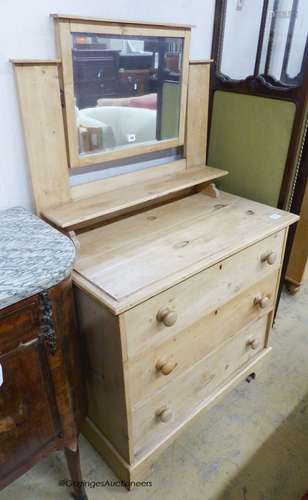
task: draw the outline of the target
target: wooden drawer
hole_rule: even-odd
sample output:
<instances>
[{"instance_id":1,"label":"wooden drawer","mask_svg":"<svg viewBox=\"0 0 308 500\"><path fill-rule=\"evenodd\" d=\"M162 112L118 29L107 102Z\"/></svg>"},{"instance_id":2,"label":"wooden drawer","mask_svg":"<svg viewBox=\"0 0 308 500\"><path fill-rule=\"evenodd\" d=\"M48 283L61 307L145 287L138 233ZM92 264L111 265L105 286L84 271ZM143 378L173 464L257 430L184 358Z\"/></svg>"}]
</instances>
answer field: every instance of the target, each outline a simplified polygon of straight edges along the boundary
<instances>
[{"instance_id":1,"label":"wooden drawer","mask_svg":"<svg viewBox=\"0 0 308 500\"><path fill-rule=\"evenodd\" d=\"M17 347L21 341L26 342L38 336L39 332L38 330L39 326L39 313L38 298L31 298L18 303L14 306L3 309L0 313L0 354L3 354Z\"/></svg>"},{"instance_id":2,"label":"wooden drawer","mask_svg":"<svg viewBox=\"0 0 308 500\"><path fill-rule=\"evenodd\" d=\"M218 308L209 314L200 319L184 331L177 333L166 341L143 352L128 362L128 370L130 393L130 397L133 404L148 397L156 391L160 389L187 370L231 337L235 335L247 325L268 313L273 307L278 275L278 271L276 271ZM260 298L263 298L262 304L256 301Z\"/></svg>"},{"instance_id":3,"label":"wooden drawer","mask_svg":"<svg viewBox=\"0 0 308 500\"><path fill-rule=\"evenodd\" d=\"M156 446L192 415L196 413L196 408L200 407L200 410L207 405L207 398L212 397L216 390L229 381L236 375L238 370L244 367L264 349L268 320L268 316L264 316L247 327L207 357L195 365L189 370L169 384L163 390L159 391L151 398L134 407L132 417L133 444L135 457L139 458L151 448Z\"/></svg>"},{"instance_id":4,"label":"wooden drawer","mask_svg":"<svg viewBox=\"0 0 308 500\"><path fill-rule=\"evenodd\" d=\"M130 358L143 351L151 348L173 337L174 335L200 320L204 315L216 309L230 299L279 268L281 263L282 252L285 232L283 230L205 270L135 307L123 314L127 338L127 353ZM171 314L166 314L161 322L157 320L158 311L170 310ZM276 255L275 262L262 261L262 257L268 254ZM174 324L175 316L171 313L176 313L176 320Z\"/></svg>"}]
</instances>

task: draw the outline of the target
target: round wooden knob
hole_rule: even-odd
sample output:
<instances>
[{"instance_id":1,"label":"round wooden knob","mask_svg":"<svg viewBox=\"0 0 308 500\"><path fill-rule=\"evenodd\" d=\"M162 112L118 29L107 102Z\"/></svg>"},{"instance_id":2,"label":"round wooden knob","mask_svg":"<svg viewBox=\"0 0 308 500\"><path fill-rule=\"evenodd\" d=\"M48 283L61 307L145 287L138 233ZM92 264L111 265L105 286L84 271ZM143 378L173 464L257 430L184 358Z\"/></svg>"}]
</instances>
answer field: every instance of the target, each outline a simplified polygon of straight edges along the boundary
<instances>
[{"instance_id":1,"label":"round wooden knob","mask_svg":"<svg viewBox=\"0 0 308 500\"><path fill-rule=\"evenodd\" d=\"M252 350L256 350L258 346L258 341L257 343L256 339L250 338L252 339L248 339L247 343L247 347L251 348Z\"/></svg>"},{"instance_id":2,"label":"round wooden knob","mask_svg":"<svg viewBox=\"0 0 308 500\"><path fill-rule=\"evenodd\" d=\"M156 411L156 415L161 422L165 423L171 420L173 416L173 412L172 411L169 407L165 406L164 406L160 408L160 409Z\"/></svg>"},{"instance_id":3,"label":"round wooden knob","mask_svg":"<svg viewBox=\"0 0 308 500\"><path fill-rule=\"evenodd\" d=\"M162 322L166 327L170 327L174 325L175 324L177 319L177 315L175 311L173 311L168 307L162 307L158 312L156 317L158 322Z\"/></svg>"},{"instance_id":4,"label":"round wooden knob","mask_svg":"<svg viewBox=\"0 0 308 500\"><path fill-rule=\"evenodd\" d=\"M269 304L270 302L270 298L265 295L264 297L261 295L257 295L257 296L254 301L255 306L259 306L261 309L265 309Z\"/></svg>"},{"instance_id":5,"label":"round wooden knob","mask_svg":"<svg viewBox=\"0 0 308 500\"><path fill-rule=\"evenodd\" d=\"M266 262L270 265L272 265L276 262L277 258L277 253L272 251L268 251L270 252L267 252L261 256L261 260L262 262Z\"/></svg>"},{"instance_id":6,"label":"round wooden knob","mask_svg":"<svg viewBox=\"0 0 308 500\"><path fill-rule=\"evenodd\" d=\"M177 363L169 361L163 360L158 360L156 364L156 369L166 376L168 375L176 368L177 364Z\"/></svg>"}]
</instances>

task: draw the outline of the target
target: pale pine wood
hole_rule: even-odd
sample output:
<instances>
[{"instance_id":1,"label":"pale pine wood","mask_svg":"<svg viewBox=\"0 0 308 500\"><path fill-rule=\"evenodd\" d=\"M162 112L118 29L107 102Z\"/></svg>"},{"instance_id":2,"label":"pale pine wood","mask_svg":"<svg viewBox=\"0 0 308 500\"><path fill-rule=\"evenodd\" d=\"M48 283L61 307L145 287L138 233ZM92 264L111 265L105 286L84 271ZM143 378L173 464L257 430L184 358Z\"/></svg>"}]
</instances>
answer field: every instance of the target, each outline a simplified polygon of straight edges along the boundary
<instances>
[{"instance_id":1,"label":"pale pine wood","mask_svg":"<svg viewBox=\"0 0 308 500\"><path fill-rule=\"evenodd\" d=\"M165 405L161 407L156 411L155 416L156 418L157 416L158 420L164 423L171 421L173 417L173 413L171 409L166 405Z\"/></svg>"},{"instance_id":2,"label":"pale pine wood","mask_svg":"<svg viewBox=\"0 0 308 500\"><path fill-rule=\"evenodd\" d=\"M201 64L190 63L189 68L187 111L186 134L185 154L188 168L198 165L206 164L207 146L208 109L209 95L210 63L199 63Z\"/></svg>"},{"instance_id":3,"label":"pale pine wood","mask_svg":"<svg viewBox=\"0 0 308 500\"><path fill-rule=\"evenodd\" d=\"M220 194L220 192L217 188L215 184L216 183L210 183L205 187L201 190L206 194L214 198L219 198Z\"/></svg>"},{"instance_id":4,"label":"pale pine wood","mask_svg":"<svg viewBox=\"0 0 308 500\"><path fill-rule=\"evenodd\" d=\"M303 201L300 214L300 220L297 227L290 257L286 274L286 280L295 285L300 286L306 278L308 257L308 182L307 182Z\"/></svg>"},{"instance_id":5,"label":"pale pine wood","mask_svg":"<svg viewBox=\"0 0 308 500\"><path fill-rule=\"evenodd\" d=\"M130 442L127 438L130 433L130 422L128 416L128 406L127 385L124 374L125 352L124 342L118 319L103 305L91 300L86 294L77 289L75 293L80 327L86 342L88 361L87 371L88 375L87 380L89 405L88 412L89 419L94 421L103 434L109 439L122 457L129 462L131 458Z\"/></svg>"},{"instance_id":6,"label":"pale pine wood","mask_svg":"<svg viewBox=\"0 0 308 500\"><path fill-rule=\"evenodd\" d=\"M179 138L170 139L155 141L149 143L133 145L126 145L116 148L112 151L104 151L81 156L78 155L78 160L75 154L76 159L74 163L69 166L73 168L85 167L112 161L129 158L140 155L152 153L169 149L176 148L183 145ZM77 126L74 127L72 122L72 132L77 133Z\"/></svg>"},{"instance_id":7,"label":"pale pine wood","mask_svg":"<svg viewBox=\"0 0 308 500\"><path fill-rule=\"evenodd\" d=\"M76 122L74 86L73 74L72 53L72 42L71 38L70 25L68 21L64 20L56 23L56 41L58 54L62 61L61 68L61 84L63 89L65 104L65 117L66 131L69 165L71 166L74 164L78 166L80 165L78 137Z\"/></svg>"},{"instance_id":8,"label":"pale pine wood","mask_svg":"<svg viewBox=\"0 0 308 500\"><path fill-rule=\"evenodd\" d=\"M187 328L167 337L164 342L151 344L128 362L128 373L131 390L131 402L135 404L146 399L169 384L226 341L234 336L241 330L250 323L269 313L273 309L278 273L276 270L260 282L251 286L240 294L235 296L210 313L197 319ZM268 295L269 299L266 309L255 308L254 299L260 294ZM140 315L139 322L145 324L147 319ZM132 331L128 331L128 337L132 340Z\"/></svg>"},{"instance_id":9,"label":"pale pine wood","mask_svg":"<svg viewBox=\"0 0 308 500\"><path fill-rule=\"evenodd\" d=\"M260 257L262 262L266 262L270 265L272 265L276 262L277 258L278 257L276 252L272 251L268 251Z\"/></svg>"},{"instance_id":10,"label":"pale pine wood","mask_svg":"<svg viewBox=\"0 0 308 500\"><path fill-rule=\"evenodd\" d=\"M185 145L186 123L187 105L188 87L189 63L190 43L191 35L190 31L186 31L184 38L184 42L182 62L182 69L181 92L181 105L180 109L179 130L179 141L180 145ZM205 164L205 162L199 162L198 166Z\"/></svg>"},{"instance_id":11,"label":"pale pine wood","mask_svg":"<svg viewBox=\"0 0 308 500\"><path fill-rule=\"evenodd\" d=\"M295 222L298 216L226 193L221 193L219 200L209 197L201 192L194 195L131 217L79 235L81 247L75 268L75 280L77 272L101 292L101 299L117 314L149 298L234 254Z\"/></svg>"},{"instance_id":12,"label":"pale pine wood","mask_svg":"<svg viewBox=\"0 0 308 500\"><path fill-rule=\"evenodd\" d=\"M234 297L235 297L254 284L259 282L279 269L282 256L282 244L284 240L284 230L240 252L180 283L166 290L137 306L125 312L124 318L127 334L127 346L129 358L145 351L154 349L162 343L178 334L204 318L209 314L213 313ZM167 328L156 320L157 311L166 305L178 314L177 320L173 326ZM262 263L259 258L265 248L275 248L279 254L279 258L273 267Z\"/></svg>"},{"instance_id":13,"label":"pale pine wood","mask_svg":"<svg viewBox=\"0 0 308 500\"><path fill-rule=\"evenodd\" d=\"M156 319L158 323L161 323L165 325L163 326L169 327L173 326L176 323L177 319L177 313L171 309L167 306L163 306L163 307L159 309L156 315Z\"/></svg>"},{"instance_id":14,"label":"pale pine wood","mask_svg":"<svg viewBox=\"0 0 308 500\"><path fill-rule=\"evenodd\" d=\"M192 59L191 61L190 59L190 64L194 64L198 65L199 63L199 65L210 64L214 62L214 59Z\"/></svg>"},{"instance_id":15,"label":"pale pine wood","mask_svg":"<svg viewBox=\"0 0 308 500\"><path fill-rule=\"evenodd\" d=\"M123 180L115 178L111 180L106 180L106 187L101 194L85 198L81 198L68 204L44 211L44 216L59 227L64 228L78 228L95 222L102 221L107 218L131 207L135 208L144 203L151 200L157 200L166 195L177 192L190 187L207 182L213 178L219 177L226 174L226 172L208 167L195 168L189 172L186 170L177 171L173 173L164 174L163 167L153 167L150 172L145 171L129 174L131 179L136 179L136 182L126 186L125 190L123 190ZM108 187L117 185L117 180L119 181L120 188L106 190Z\"/></svg>"},{"instance_id":16,"label":"pale pine wood","mask_svg":"<svg viewBox=\"0 0 308 500\"><path fill-rule=\"evenodd\" d=\"M75 247L76 251L77 252L80 248L80 243L77 237L75 232L73 231L69 231L68 234L67 234L72 241Z\"/></svg>"},{"instance_id":17,"label":"pale pine wood","mask_svg":"<svg viewBox=\"0 0 308 500\"><path fill-rule=\"evenodd\" d=\"M271 297L266 294L267 295L259 294L255 297L254 301L254 305L260 308L260 309L264 309L268 307L271 302Z\"/></svg>"},{"instance_id":18,"label":"pale pine wood","mask_svg":"<svg viewBox=\"0 0 308 500\"><path fill-rule=\"evenodd\" d=\"M106 34L125 36L150 36L183 38L191 30L181 29L176 29L148 26L147 25L141 26L120 24L117 20L114 24L110 23L85 23L70 22L70 29L72 33L83 33Z\"/></svg>"},{"instance_id":19,"label":"pale pine wood","mask_svg":"<svg viewBox=\"0 0 308 500\"><path fill-rule=\"evenodd\" d=\"M151 397L134 406L133 413L133 441L135 457L144 454L145 450L154 446L157 441L161 441L163 437L168 435L179 422L192 413L196 406L203 403L224 382L230 380L236 371L252 361L254 357L264 349L265 333L268 318L265 316L248 326L208 356L204 358L178 378L171 382L162 390L157 392ZM166 407L174 414L174 418L166 422L160 422L155 416L161 407ZM252 349L247 345L252 337L258 344L258 349Z\"/></svg>"},{"instance_id":20,"label":"pale pine wood","mask_svg":"<svg viewBox=\"0 0 308 500\"><path fill-rule=\"evenodd\" d=\"M184 145L185 137L185 129L188 75L190 34L190 29L178 30L165 27L155 27L151 25L131 26L122 25L121 22L107 22L97 20L94 22L71 23L72 19L68 16L64 16L53 15L56 25L59 55L62 61L62 77L65 100L65 104L69 158L70 167L76 168L100 164L107 161L111 161L173 148ZM116 148L112 151L103 151L93 154L79 155L78 134L76 123L75 108L75 100L74 96L71 32L77 32L88 31L92 32L134 35L139 36L145 35L156 36L178 36L184 38L184 43L182 67L181 100L181 105L179 129L179 135L177 138L151 142L151 143L126 146L120 148Z\"/></svg>"},{"instance_id":21,"label":"pale pine wood","mask_svg":"<svg viewBox=\"0 0 308 500\"><path fill-rule=\"evenodd\" d=\"M265 347L269 347L270 341L270 336L272 325L273 325L275 312L275 308L274 307L272 311L268 316L268 323L266 332ZM278 276L276 284L276 288L274 296L274 304L276 304L280 285L281 277L283 267L281 264L278 274ZM287 227L284 231L284 238L282 244L281 252L282 258L284 257L285 253L286 244L288 235L289 227ZM272 264L268 262L270 265L274 267L276 260L274 260Z\"/></svg>"},{"instance_id":22,"label":"pale pine wood","mask_svg":"<svg viewBox=\"0 0 308 500\"><path fill-rule=\"evenodd\" d=\"M120 19L101 18L93 17L78 16L74 15L62 14L54 13L56 14L51 14L51 17L61 20L74 21L88 23L109 24L123 24L139 26L160 27L171 29L175 28L184 29L190 29L194 27L194 25L177 23L169 23L153 22L149 22L142 20Z\"/></svg>"},{"instance_id":23,"label":"pale pine wood","mask_svg":"<svg viewBox=\"0 0 308 500\"><path fill-rule=\"evenodd\" d=\"M246 379L252 372L257 374L261 373L272 349L270 347L262 350L251 362L237 370L231 378L223 384L207 398L194 407L189 415L186 415L176 423L173 428L167 436L163 436L146 449L142 450L142 454L138 454L130 470L130 475L133 480L138 480L143 479L164 449L172 443L187 426L192 424L199 416L216 404L228 393L238 385L242 381Z\"/></svg>"},{"instance_id":24,"label":"pale pine wood","mask_svg":"<svg viewBox=\"0 0 308 500\"><path fill-rule=\"evenodd\" d=\"M239 329L249 321L257 318L264 319L263 328L258 328L257 335L248 327L244 346L246 351L239 356L234 348L230 349L232 363L225 362L232 367L226 369L226 381L220 381L220 374L225 372L217 366L215 361L205 362L216 355L215 345L209 345L207 350L202 345L202 334L198 335L190 349L197 353L199 348L202 352L202 357L199 362L196 354L196 359L184 360L183 371L179 374L175 372L175 379L170 382L174 385L175 398L172 402L174 406L170 407L170 403L158 400L163 404L156 408L154 415L150 420L157 424L167 426L157 432L156 427L147 434L134 440L134 429L147 426L147 422L143 423L142 418L144 406L162 394L172 386L168 383L164 388L155 387L154 393L151 388L146 396L136 404L135 377L131 377L129 357L129 339L133 333L128 329L123 314L117 319L109 312L110 322L104 322L99 315L94 320L97 326L97 334L101 336L104 329L104 345L109 341L113 347L120 334L121 342L121 356L123 367L119 365L119 353L112 347L106 354L109 363L102 362L99 340L95 348L90 349L92 367L90 376L93 392L90 392L90 398L95 400L95 411L90 411L91 418L87 422L86 435L120 477L133 480L142 479L159 453L174 437L181 429L203 409L212 403L232 385L234 380L238 380L238 374L249 373L245 370L253 365L246 365L246 355L256 361L262 358L270 349L260 350L263 345L258 336L265 342L270 330L269 313L273 304L265 311L258 311L255 316L249 316L249 312L245 313L238 299L228 306L231 313L217 323L217 331L221 330L221 322L231 323L238 321L233 327ZM128 433L122 444L124 448L119 448L118 439L124 439L116 437L116 446L112 434L108 434L108 419L113 420L114 408L107 403L111 400L106 397L105 380L117 376L118 372L122 374L123 379L122 388L117 393L121 401L119 405L127 409L120 411L120 422L127 424ZM213 370L219 381L218 388L211 380L208 389L208 395L199 400L200 392L193 391L195 404L192 405L184 390L183 407L179 402L179 392L183 384L182 377L191 378L191 386L196 387L198 376L198 371L192 375L192 369L197 370L202 362L205 371ZM242 295L243 299L252 302L255 292L267 293L271 284L275 289L276 276L267 274L266 279L268 284L256 283L254 290ZM261 256L266 248L272 247L267 240L258 253L258 264L265 266L277 275L279 262L279 258L271 265L266 262L261 263ZM237 338L241 333L241 329L239 334L230 335L227 331L225 339L221 338L218 342L218 350L224 350L229 341ZM87 304L85 310L87 319L91 322L95 318ZM269 239L282 243L284 239L284 234ZM129 448L129 455L123 455L126 438ZM208 282L208 287L203 295L207 298L211 286ZM139 324L147 321L139 316L137 320ZM214 323L209 326L215 337ZM190 304L194 303L194 298L192 294L189 299ZM230 273L227 271L226 284L230 279ZM180 334L184 336L188 334L182 330ZM96 383L92 384L94 372ZM253 281L257 280L260 276L254 276ZM144 353L144 358L147 359L148 353ZM142 417L138 421L137 413ZM149 345L149 352L154 348ZM115 368L116 374L110 373ZM204 336L204 325L201 329ZM97 308L103 306L97 303ZM278 254L280 255L278 242ZM159 416L155 417L158 411ZM117 423L119 418L117 414Z\"/></svg>"},{"instance_id":25,"label":"pale pine wood","mask_svg":"<svg viewBox=\"0 0 308 500\"><path fill-rule=\"evenodd\" d=\"M288 226L297 220L297 216L222 192L218 198L211 197L213 190L203 189L210 181L227 173L205 166L206 147L201 129L206 129L205 116L199 112L207 97L205 63L198 61L190 65L192 111L188 118L186 160L69 189L67 169L65 180L59 179L60 189L66 188L72 200L58 201L56 210L49 210L44 203L46 217L67 232L73 229L83 230L93 224L102 226L77 234L80 246L74 277L81 330L87 345L88 361L87 380L89 399L89 417L83 431L116 473L124 480L140 480L148 471L162 449L190 422L203 410L209 407L239 381L257 369L259 364L270 351L268 344ZM68 84L65 95L68 125L67 130L70 140L70 163L81 166L75 126L71 52L71 29L87 29L88 20L58 18L58 36L63 72L53 80L57 85L57 107L59 103L59 78ZM180 136L172 145L178 145L184 141L188 53L190 31L185 29L183 83ZM157 29L147 26L127 26L105 22L103 29L118 27L121 33L176 33L176 28L166 29L161 25ZM41 60L37 65L40 69L59 67L57 62L44 64ZM96 154L83 160L89 165L101 160ZM56 150L53 157L53 168L62 158ZM145 211L147 205L155 202L161 206ZM25 69L33 67L29 61L19 65ZM56 187L47 198L48 203L58 191ZM91 29L95 30L102 23L94 21ZM191 164L198 155L201 159L195 167ZM61 111L56 120L63 126ZM133 150L128 153L124 149L119 153L128 157ZM106 226L109 218L118 219ZM169 202L177 194L181 199ZM45 190L45 180L39 186ZM122 217L133 211L135 215Z\"/></svg>"},{"instance_id":26,"label":"pale pine wood","mask_svg":"<svg viewBox=\"0 0 308 500\"><path fill-rule=\"evenodd\" d=\"M153 167L149 167L144 169L129 173L82 184L74 186L72 186L71 191L73 201L94 196L118 189L125 189L137 183L145 183L153 179L159 180L161 176L179 173L184 171L186 167L186 159L181 159Z\"/></svg>"},{"instance_id":27,"label":"pale pine wood","mask_svg":"<svg viewBox=\"0 0 308 500\"><path fill-rule=\"evenodd\" d=\"M155 370L162 374L166 376L170 375L175 369L177 365L177 362L172 362L169 360L165 360L165 358L163 359L159 359L155 364Z\"/></svg>"},{"instance_id":28,"label":"pale pine wood","mask_svg":"<svg viewBox=\"0 0 308 500\"><path fill-rule=\"evenodd\" d=\"M41 214L44 209L70 201L70 193L68 173L66 148L58 76L58 66L56 62L30 62L16 61L14 65L25 137L28 159L28 164L31 177L36 213Z\"/></svg>"},{"instance_id":29,"label":"pale pine wood","mask_svg":"<svg viewBox=\"0 0 308 500\"><path fill-rule=\"evenodd\" d=\"M144 452L142 456L136 457L130 465L121 457L105 437L88 418L82 428L82 432L90 442L103 457L112 470L116 471L118 477L124 481L137 481L144 480L149 474L154 464L166 447L170 445L187 427L188 423L190 425L201 415L219 401L251 373L254 372L257 374L262 372L264 365L268 358L272 348L266 348L249 363L249 364L237 371L230 380L199 405L194 408L190 415L179 422L172 430L169 435Z\"/></svg>"},{"instance_id":30,"label":"pale pine wood","mask_svg":"<svg viewBox=\"0 0 308 500\"><path fill-rule=\"evenodd\" d=\"M117 451L110 441L106 437L98 428L92 421L89 417L87 417L81 428L82 433L104 459L105 461L110 467L118 476L122 481L128 482L132 480L131 473L131 467L128 462L123 459L123 458Z\"/></svg>"},{"instance_id":31,"label":"pale pine wood","mask_svg":"<svg viewBox=\"0 0 308 500\"><path fill-rule=\"evenodd\" d=\"M10 62L15 65L29 65L33 66L44 65L56 65L61 64L61 60L59 59L10 59Z\"/></svg>"}]
</instances>

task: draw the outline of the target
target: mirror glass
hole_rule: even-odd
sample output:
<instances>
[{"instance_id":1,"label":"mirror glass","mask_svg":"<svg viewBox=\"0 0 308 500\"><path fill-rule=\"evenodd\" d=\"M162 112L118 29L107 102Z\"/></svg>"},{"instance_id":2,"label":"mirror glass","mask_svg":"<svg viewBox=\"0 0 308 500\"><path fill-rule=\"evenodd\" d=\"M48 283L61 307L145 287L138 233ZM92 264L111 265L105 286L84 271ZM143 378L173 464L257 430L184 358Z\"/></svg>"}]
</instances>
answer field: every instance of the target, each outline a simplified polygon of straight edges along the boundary
<instances>
[{"instance_id":1,"label":"mirror glass","mask_svg":"<svg viewBox=\"0 0 308 500\"><path fill-rule=\"evenodd\" d=\"M229 77L236 80L241 80L254 73L254 69L259 37L259 28L261 20L264 0L244 1L246 0L226 0L226 5L224 30L220 56L220 72Z\"/></svg>"},{"instance_id":2,"label":"mirror glass","mask_svg":"<svg viewBox=\"0 0 308 500\"><path fill-rule=\"evenodd\" d=\"M303 60L308 51L307 35L308 31L308 15L307 0L224 0L225 14L223 21L224 28L220 45L220 60L219 71L226 77L235 80L241 80L253 75L256 76L261 75L270 80L272 85L300 85L303 71Z\"/></svg>"},{"instance_id":3,"label":"mirror glass","mask_svg":"<svg viewBox=\"0 0 308 500\"><path fill-rule=\"evenodd\" d=\"M72 51L76 120L79 142L79 154L84 155L147 144L178 137L180 116L183 46L184 38L177 38L111 35L87 33L72 33Z\"/></svg>"},{"instance_id":4,"label":"mirror glass","mask_svg":"<svg viewBox=\"0 0 308 500\"><path fill-rule=\"evenodd\" d=\"M307 44L308 22L308 12L306 0L275 0L271 0L268 9L262 48L261 65L260 63L259 73L271 77L278 82L288 85L299 85L301 82L301 78L303 59Z\"/></svg>"},{"instance_id":5,"label":"mirror glass","mask_svg":"<svg viewBox=\"0 0 308 500\"><path fill-rule=\"evenodd\" d=\"M308 9L307 0L298 0L296 12L294 14L294 27L289 36L288 45L289 52L287 52L286 63L287 61L286 76L289 79L293 79L295 83L300 83L303 62L306 52L306 58L308 51Z\"/></svg>"}]
</instances>

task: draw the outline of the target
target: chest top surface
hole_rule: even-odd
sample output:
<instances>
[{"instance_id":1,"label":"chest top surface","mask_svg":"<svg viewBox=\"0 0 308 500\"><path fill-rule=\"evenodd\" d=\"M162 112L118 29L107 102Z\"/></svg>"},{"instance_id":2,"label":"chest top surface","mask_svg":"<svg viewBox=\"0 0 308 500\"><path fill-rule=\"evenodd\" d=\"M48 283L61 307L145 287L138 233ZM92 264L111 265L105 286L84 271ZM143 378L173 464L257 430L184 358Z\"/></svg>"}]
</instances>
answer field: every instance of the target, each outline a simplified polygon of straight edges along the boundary
<instances>
[{"instance_id":1,"label":"chest top surface","mask_svg":"<svg viewBox=\"0 0 308 500\"><path fill-rule=\"evenodd\" d=\"M75 267L75 280L85 286L90 285L93 292L98 292L102 300L117 313L121 312L180 282L243 249L290 225L298 219L296 215L227 193L221 192L219 198L213 198L201 192L196 194L92 230L79 235L80 247Z\"/></svg>"},{"instance_id":2,"label":"chest top surface","mask_svg":"<svg viewBox=\"0 0 308 500\"><path fill-rule=\"evenodd\" d=\"M75 256L75 248L71 240L26 210L20 207L0 211L0 309L26 298L45 289L55 285L67 277L71 272Z\"/></svg>"}]
</instances>

